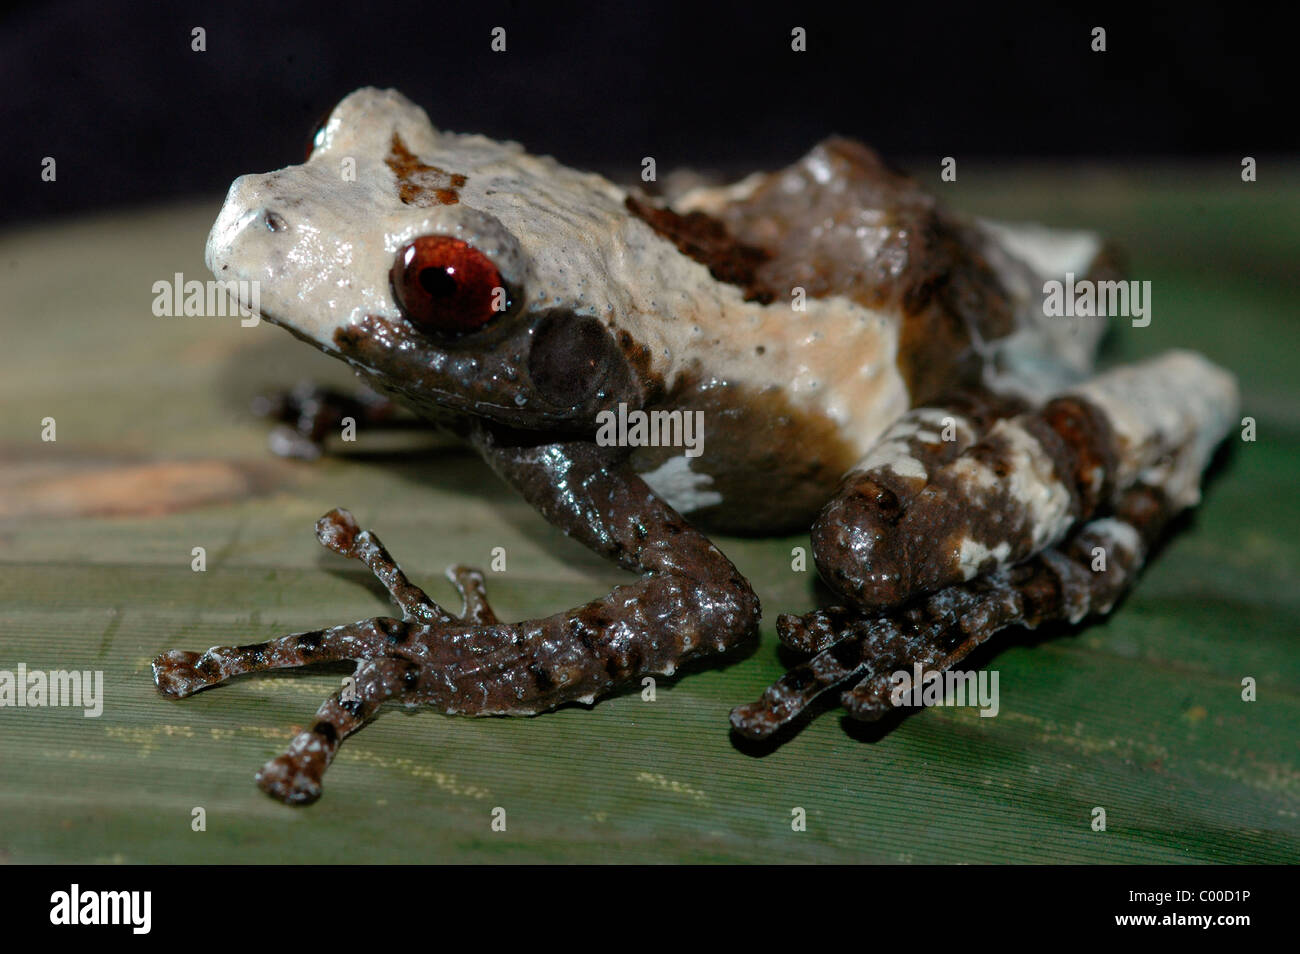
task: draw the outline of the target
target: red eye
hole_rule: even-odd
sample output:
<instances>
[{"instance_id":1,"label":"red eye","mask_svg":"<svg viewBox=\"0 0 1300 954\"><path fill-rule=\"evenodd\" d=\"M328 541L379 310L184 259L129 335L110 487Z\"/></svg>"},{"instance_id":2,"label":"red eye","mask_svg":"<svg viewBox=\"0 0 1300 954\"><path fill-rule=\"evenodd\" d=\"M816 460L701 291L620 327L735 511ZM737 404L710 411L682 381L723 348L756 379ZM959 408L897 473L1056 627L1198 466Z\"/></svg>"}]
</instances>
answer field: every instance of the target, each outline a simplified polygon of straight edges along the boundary
<instances>
[{"instance_id":1,"label":"red eye","mask_svg":"<svg viewBox=\"0 0 1300 954\"><path fill-rule=\"evenodd\" d=\"M481 328L501 309L508 304L500 273L488 257L469 244L445 235L423 235L402 247L389 275L398 304L403 314L423 330L436 334L462 334Z\"/></svg>"},{"instance_id":2,"label":"red eye","mask_svg":"<svg viewBox=\"0 0 1300 954\"><path fill-rule=\"evenodd\" d=\"M496 266L478 250L461 240L445 236L423 236L412 241L400 250L390 273L391 286L403 314L423 331L445 335L461 334L476 330L488 322L498 310L507 306L503 282Z\"/></svg>"}]
</instances>

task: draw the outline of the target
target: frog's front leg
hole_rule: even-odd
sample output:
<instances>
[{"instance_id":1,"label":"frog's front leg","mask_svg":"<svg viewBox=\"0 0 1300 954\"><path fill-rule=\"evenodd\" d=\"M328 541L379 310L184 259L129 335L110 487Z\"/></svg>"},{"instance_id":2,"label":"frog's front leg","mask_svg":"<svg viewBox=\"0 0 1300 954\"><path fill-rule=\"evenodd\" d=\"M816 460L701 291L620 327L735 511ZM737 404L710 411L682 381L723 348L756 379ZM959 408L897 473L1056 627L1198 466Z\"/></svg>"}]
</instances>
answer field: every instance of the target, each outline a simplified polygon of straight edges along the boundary
<instances>
[{"instance_id":1,"label":"frog's front leg","mask_svg":"<svg viewBox=\"0 0 1300 954\"><path fill-rule=\"evenodd\" d=\"M340 554L363 561L387 590L394 603L402 610L403 619L379 617L316 631L293 634L262 643L231 647L215 646L201 654L178 650L161 653L152 663L154 681L164 695L181 698L243 674L329 662L358 661L379 655L411 639L413 624L446 623L460 619L475 622L496 622L486 602L481 573L455 565L446 572L462 599L465 608L459 618L438 605L408 579L375 534L360 529L349 511L336 509L320 518L315 530L322 545Z\"/></svg>"},{"instance_id":2,"label":"frog's front leg","mask_svg":"<svg viewBox=\"0 0 1300 954\"><path fill-rule=\"evenodd\" d=\"M751 587L722 552L646 485L627 463L625 451L580 441L535 445L515 444L485 426L474 435L474 442L494 470L517 489L547 520L592 550L642 577L637 583L618 587L603 599L535 623L516 625L537 642L537 653L519 656L539 684L510 703L509 711L539 711L572 699L589 699L641 675L673 672L681 662L698 655L724 652L756 632L761 606ZM552 656L561 664L559 686L551 686L556 674L538 673L536 668Z\"/></svg>"},{"instance_id":3,"label":"frog's front leg","mask_svg":"<svg viewBox=\"0 0 1300 954\"><path fill-rule=\"evenodd\" d=\"M449 571L466 604L461 617L451 616L410 582L372 533L360 530L345 511L324 516L316 528L323 544L370 567L402 610L404 620L380 618L246 647L217 647L204 654L165 652L154 661L155 681L165 694L186 695L237 674L336 659L360 660L351 684L322 705L313 724L259 774L259 784L271 795L291 803L308 803L320 794L320 778L343 740L389 699L432 706L450 714L533 714L576 700L589 701L643 675L668 673L693 656L725 651L755 631L760 613L757 597L729 560L626 467L619 452L584 442L514 446L485 431L476 440L486 459L555 525L625 568L642 574L640 581L615 588L606 598L542 619L501 624L485 600L481 575L459 567Z\"/></svg>"}]
</instances>

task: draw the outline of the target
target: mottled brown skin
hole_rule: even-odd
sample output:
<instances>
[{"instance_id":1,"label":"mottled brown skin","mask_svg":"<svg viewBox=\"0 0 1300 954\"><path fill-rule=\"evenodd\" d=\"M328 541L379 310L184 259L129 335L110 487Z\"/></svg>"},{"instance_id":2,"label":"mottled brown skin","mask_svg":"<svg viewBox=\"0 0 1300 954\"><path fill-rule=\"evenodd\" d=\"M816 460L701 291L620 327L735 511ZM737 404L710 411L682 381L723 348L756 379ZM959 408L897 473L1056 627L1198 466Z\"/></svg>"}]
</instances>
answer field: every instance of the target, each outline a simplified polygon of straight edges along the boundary
<instances>
[{"instance_id":1,"label":"mottled brown skin","mask_svg":"<svg viewBox=\"0 0 1300 954\"><path fill-rule=\"evenodd\" d=\"M846 473L817 516L810 532L814 559L825 582L841 596L863 610L898 603L909 587L893 579L903 548L901 525L908 514L915 521L912 503L926 488L927 482L883 469L872 473L853 468ZM1027 411L1024 400L975 387L946 396L935 405L966 426L954 429L953 440L928 441L914 435L907 443L908 453L932 474L964 452L998 420ZM880 554L887 567L874 564L869 555ZM920 541L931 540L921 527Z\"/></svg>"},{"instance_id":2,"label":"mottled brown skin","mask_svg":"<svg viewBox=\"0 0 1300 954\"><path fill-rule=\"evenodd\" d=\"M887 473L865 474L855 470L814 523L811 534L814 557L825 581L853 606L868 612L894 607L915 596L958 583L964 578L955 557L963 539L977 540L990 548L1000 543L1010 544L1011 563L1033 555L1032 524L1010 486L1004 483L988 496L973 500L969 488L940 466L960 453L986 464L1000 479L1008 474L1010 447L998 433L986 433L967 449L952 441L919 450L931 464L930 478L916 496L909 496L897 482L892 488L880 485L890 480ZM1070 515L1076 523L1090 519L1112 496L1118 451L1106 414L1079 397L1055 399L1040 410L1016 416L1050 456L1057 480L1070 494ZM988 414L981 421L985 428L995 419Z\"/></svg>"},{"instance_id":3,"label":"mottled brown skin","mask_svg":"<svg viewBox=\"0 0 1300 954\"><path fill-rule=\"evenodd\" d=\"M982 366L972 344L1001 338L1013 330L1013 313L1001 282L980 253L970 226L950 215L912 179L890 168L874 151L854 141L832 137L787 169L767 177L748 198L727 204L719 218L738 242L764 250L767 258L755 268L754 283L787 297L796 285L815 298L842 295L876 311L900 310L903 322L898 361L914 404L923 405L961 386L977 384ZM848 236L866 221L885 233L871 254ZM791 178L797 181L797 190L786 189Z\"/></svg>"},{"instance_id":4,"label":"mottled brown skin","mask_svg":"<svg viewBox=\"0 0 1300 954\"><path fill-rule=\"evenodd\" d=\"M740 286L747 300L766 302L789 297L793 288L800 286L811 299L842 295L877 311L899 310L903 317L898 363L914 402L922 405L958 387L978 384L982 364L973 343L1001 338L1013 330L1014 321L1006 290L978 249L971 227L947 214L914 180L889 168L874 151L854 141L832 138L784 171L767 176L748 198L728 203L716 218L694 209L684 215L629 197L627 208L678 247L682 253L705 265L716 279ZM865 257L859 244L844 237L865 218L887 233L874 254ZM814 161L824 161L830 169L829 178L812 169ZM797 190L784 188L791 177L797 180Z\"/></svg>"},{"instance_id":5,"label":"mottled brown skin","mask_svg":"<svg viewBox=\"0 0 1300 954\"><path fill-rule=\"evenodd\" d=\"M1075 620L1089 614L1105 614L1132 584L1151 546L1178 511L1158 486L1139 484L1125 492L1116 510L1116 519L1135 529L1140 545L1135 554L1113 546L1113 540L1086 527L1063 543L1011 568L941 590L900 608L871 615L843 606L815 611L802 617L781 616L777 633L790 648L815 654L769 687L758 701L735 707L730 720L738 733L752 739L766 739L796 718L822 693L846 682L852 683L839 700L853 719L875 721L895 709L890 697L892 675L920 663L924 671L942 672L953 668L993 634L1012 626L1037 627L1053 620ZM1104 571L1093 569L1095 547L1109 550Z\"/></svg>"}]
</instances>

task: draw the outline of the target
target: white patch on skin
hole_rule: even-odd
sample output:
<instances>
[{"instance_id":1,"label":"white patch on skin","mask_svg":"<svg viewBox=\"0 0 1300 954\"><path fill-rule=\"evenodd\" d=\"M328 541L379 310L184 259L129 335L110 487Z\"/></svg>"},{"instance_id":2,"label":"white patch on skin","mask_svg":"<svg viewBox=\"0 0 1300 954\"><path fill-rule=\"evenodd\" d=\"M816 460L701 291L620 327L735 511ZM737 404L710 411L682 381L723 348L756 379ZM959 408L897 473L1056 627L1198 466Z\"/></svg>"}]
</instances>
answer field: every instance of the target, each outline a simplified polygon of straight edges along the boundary
<instances>
[{"instance_id":1,"label":"white patch on skin","mask_svg":"<svg viewBox=\"0 0 1300 954\"><path fill-rule=\"evenodd\" d=\"M858 464L857 468L868 472L887 468L900 477L918 479L923 482L928 480L928 474L923 464L912 455L910 442L920 428L911 413L905 415L888 428L877 443Z\"/></svg>"},{"instance_id":2,"label":"white patch on skin","mask_svg":"<svg viewBox=\"0 0 1300 954\"><path fill-rule=\"evenodd\" d=\"M1042 402L1091 371L1098 343L1107 326L1105 320L1051 318L1043 312L1043 288L1045 281L1062 279L1067 271L1086 276L1102 246L1095 233L1054 229L1032 224L1009 224L980 219L977 224L987 239L981 250L1004 286L1016 318L1017 330L983 349L992 360L987 366L986 383L997 391L1017 394Z\"/></svg>"},{"instance_id":3,"label":"white patch on skin","mask_svg":"<svg viewBox=\"0 0 1300 954\"><path fill-rule=\"evenodd\" d=\"M966 538L962 540L959 555L959 566L963 576L963 580L969 580L978 574L980 569L990 557L996 560L995 569L1001 568L1010 554L1011 548L1009 543L1005 541L990 549L981 543L971 538Z\"/></svg>"},{"instance_id":4,"label":"white patch on skin","mask_svg":"<svg viewBox=\"0 0 1300 954\"><path fill-rule=\"evenodd\" d=\"M861 468L869 472L887 468L900 477L919 479L924 482L928 480L928 473L924 465L911 454L909 442L904 439L882 441L862 461Z\"/></svg>"},{"instance_id":5,"label":"white patch on skin","mask_svg":"<svg viewBox=\"0 0 1300 954\"><path fill-rule=\"evenodd\" d=\"M1056 477L1054 463L1037 440L1014 419L1005 419L996 423L990 433L999 433L1006 438L1010 449L1008 481L1014 498L1023 508L1030 525L1033 550L1036 551L1061 539L1072 523L1069 491Z\"/></svg>"},{"instance_id":6,"label":"white patch on skin","mask_svg":"<svg viewBox=\"0 0 1300 954\"><path fill-rule=\"evenodd\" d=\"M1141 542L1137 531L1128 523L1113 517L1106 517L1089 522L1085 528L1087 532L1110 538L1113 546L1126 552L1131 557L1137 556L1142 550Z\"/></svg>"},{"instance_id":7,"label":"white patch on skin","mask_svg":"<svg viewBox=\"0 0 1300 954\"><path fill-rule=\"evenodd\" d=\"M958 434L971 432L970 423L965 417L940 408L918 408L911 411L908 416L940 429L944 428L948 422L952 421Z\"/></svg>"},{"instance_id":8,"label":"white patch on skin","mask_svg":"<svg viewBox=\"0 0 1300 954\"><path fill-rule=\"evenodd\" d=\"M959 485L968 493L978 491L982 494L986 495L994 491L1000 486L999 480L992 470L981 462L965 456L959 456L946 466L959 478Z\"/></svg>"},{"instance_id":9,"label":"white patch on skin","mask_svg":"<svg viewBox=\"0 0 1300 954\"><path fill-rule=\"evenodd\" d=\"M942 433L923 429L925 425L944 426L948 420L953 421L956 440L966 447L973 439L973 432L967 419L959 415L932 408L918 408L908 412L887 429L873 448L856 464L854 469L869 472L879 469L887 468L900 477L929 481L926 466L912 454L911 441L918 440L936 444L942 441Z\"/></svg>"},{"instance_id":10,"label":"white patch on skin","mask_svg":"<svg viewBox=\"0 0 1300 954\"><path fill-rule=\"evenodd\" d=\"M713 483L712 475L693 472L690 468L690 460L684 456L676 456L669 459L653 471L640 475L647 485L660 497L681 514L723 503L724 498L721 493L709 489Z\"/></svg>"},{"instance_id":11,"label":"white patch on skin","mask_svg":"<svg viewBox=\"0 0 1300 954\"><path fill-rule=\"evenodd\" d=\"M1029 527L1033 553L1059 540L1072 524L1069 490L1056 479L1053 461L1033 436L1015 419L1002 419L989 430L989 438L999 436L1005 440L1008 451L1005 461L1008 471L1005 477L998 477L986 463L964 454L948 465L972 505L978 506L982 498L1005 488L1019 507Z\"/></svg>"},{"instance_id":12,"label":"white patch on skin","mask_svg":"<svg viewBox=\"0 0 1300 954\"><path fill-rule=\"evenodd\" d=\"M754 172L737 182L722 186L696 186L672 198L672 207L685 215L693 211L700 211L711 216L716 216L731 203L748 199L767 177L764 172Z\"/></svg>"},{"instance_id":13,"label":"white patch on skin","mask_svg":"<svg viewBox=\"0 0 1300 954\"><path fill-rule=\"evenodd\" d=\"M1196 353L1173 350L1146 362L1124 366L1097 376L1072 390L1105 411L1115 434L1119 452L1116 484L1123 489L1139 478L1160 485L1182 506L1192 506L1199 498L1199 478L1213 452L1238 415L1239 398L1235 378Z\"/></svg>"},{"instance_id":14,"label":"white patch on skin","mask_svg":"<svg viewBox=\"0 0 1300 954\"><path fill-rule=\"evenodd\" d=\"M919 431L920 425L916 422L914 413L908 413L892 424L882 436L882 441L889 441L902 439L910 437Z\"/></svg>"},{"instance_id":15,"label":"white patch on skin","mask_svg":"<svg viewBox=\"0 0 1300 954\"><path fill-rule=\"evenodd\" d=\"M991 220L980 220L979 225L997 240L998 244L1012 255L1023 261L1041 275L1062 276L1068 271L1082 276L1089 270L1101 247L1101 241L1094 232L1056 229L1029 223L1004 223Z\"/></svg>"}]
</instances>

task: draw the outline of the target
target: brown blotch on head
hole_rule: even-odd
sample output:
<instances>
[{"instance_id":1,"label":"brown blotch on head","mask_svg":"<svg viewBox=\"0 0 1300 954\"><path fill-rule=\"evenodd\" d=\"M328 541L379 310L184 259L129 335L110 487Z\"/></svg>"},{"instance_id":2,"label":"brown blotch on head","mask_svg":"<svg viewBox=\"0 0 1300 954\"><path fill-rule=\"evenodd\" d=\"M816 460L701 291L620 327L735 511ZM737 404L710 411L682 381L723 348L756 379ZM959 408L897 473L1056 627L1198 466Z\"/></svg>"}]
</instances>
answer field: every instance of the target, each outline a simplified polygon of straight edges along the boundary
<instances>
[{"instance_id":1,"label":"brown blotch on head","mask_svg":"<svg viewBox=\"0 0 1300 954\"><path fill-rule=\"evenodd\" d=\"M404 204L425 207L455 204L459 202L458 190L467 182L466 176L425 164L409 151L399 134L394 132L385 163L397 178L399 198Z\"/></svg>"},{"instance_id":2,"label":"brown blotch on head","mask_svg":"<svg viewBox=\"0 0 1300 954\"><path fill-rule=\"evenodd\" d=\"M758 268L771 257L768 251L760 247L738 241L722 222L700 211L680 214L670 209L655 207L630 195L624 200L627 210L646 223L657 233L671 242L684 254L707 267L716 280L741 287L746 301L768 303L775 299L777 291L758 282L756 276Z\"/></svg>"}]
</instances>

